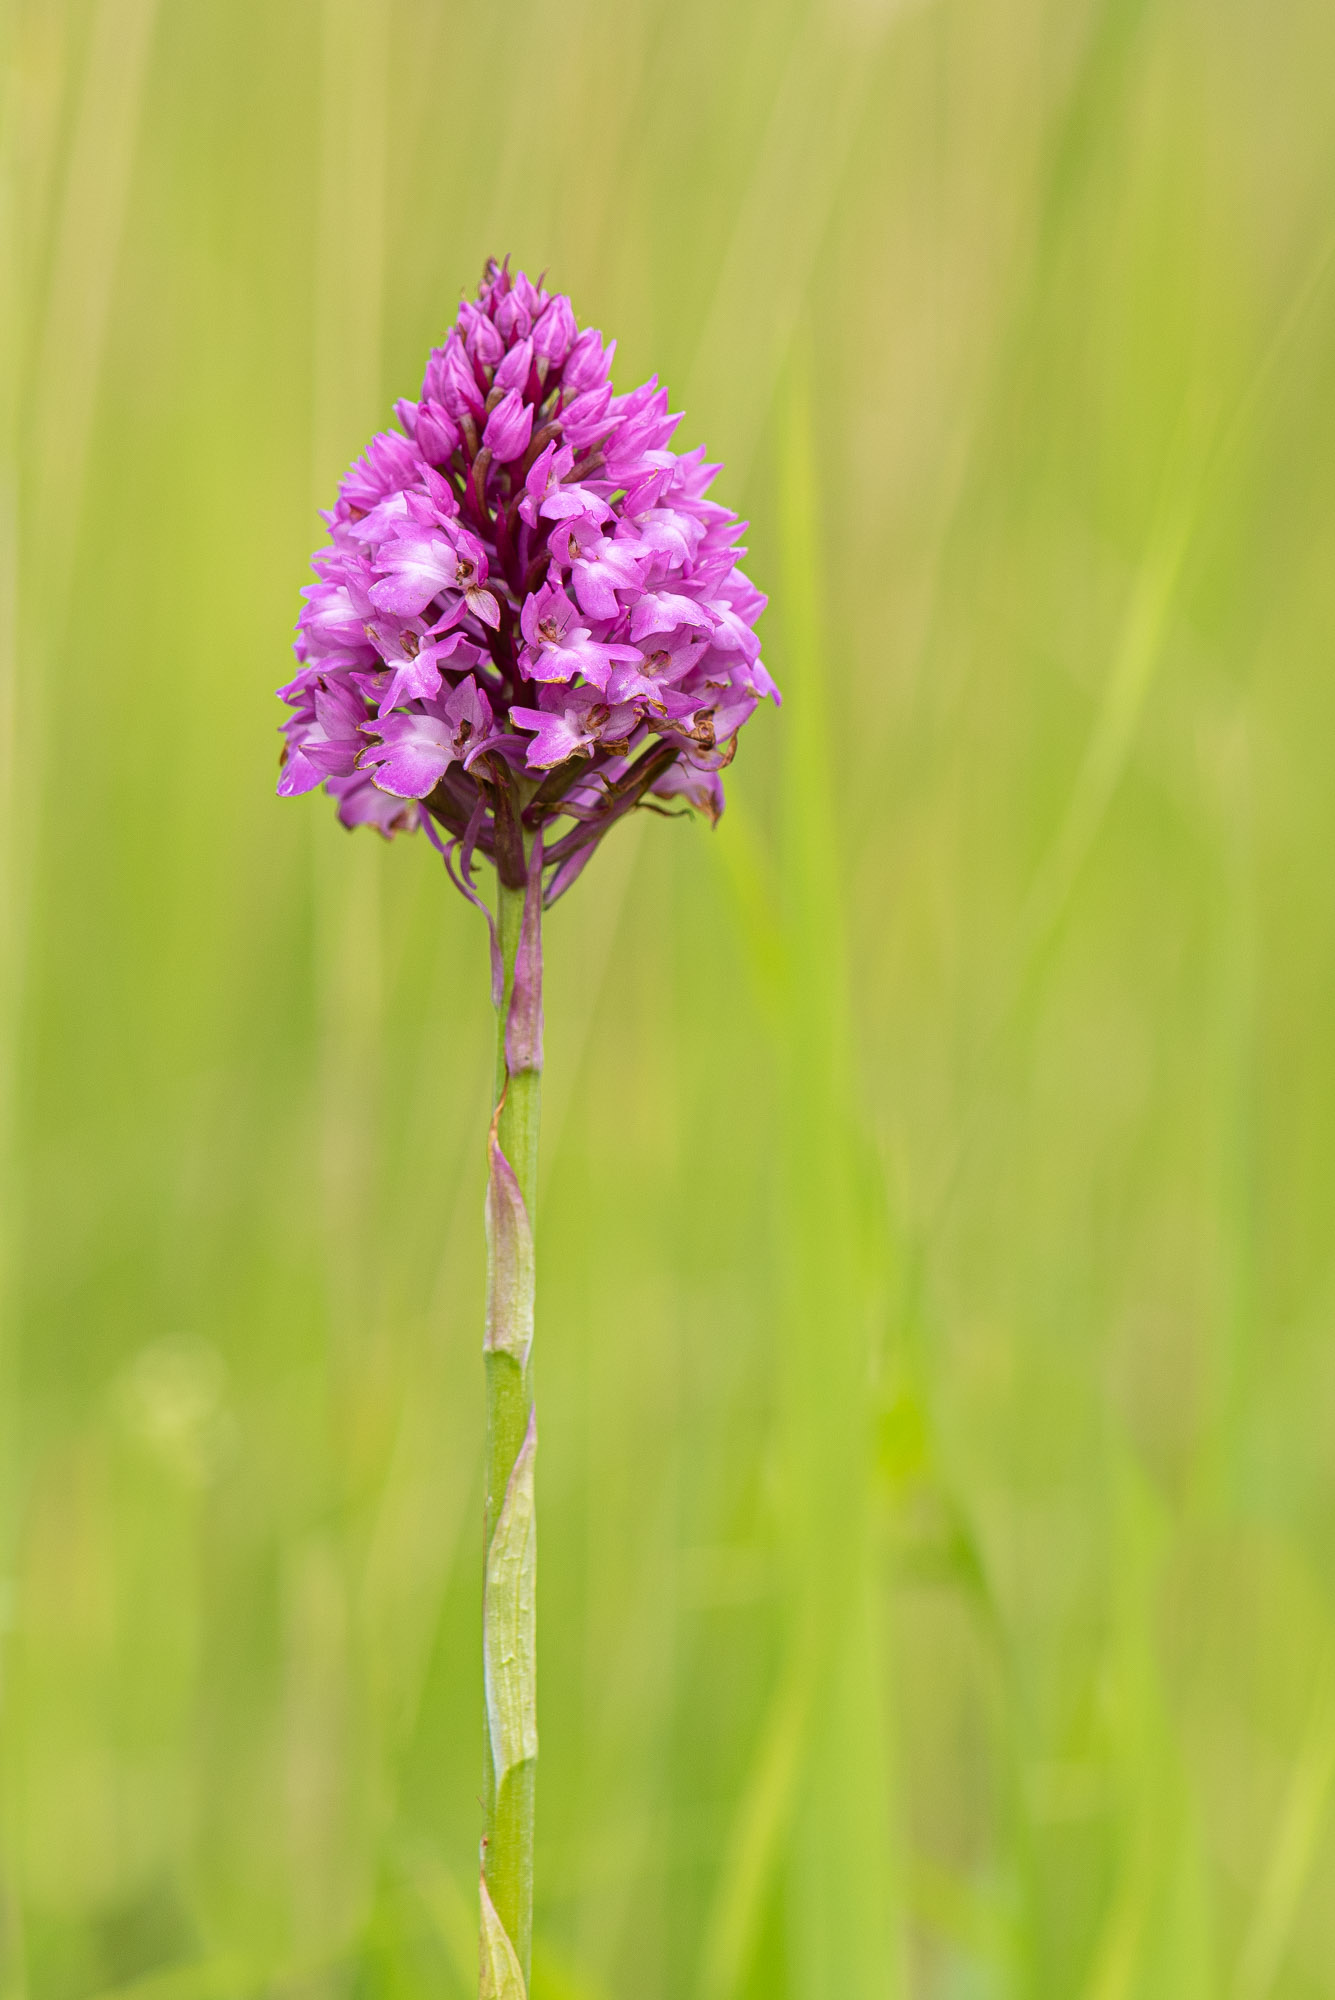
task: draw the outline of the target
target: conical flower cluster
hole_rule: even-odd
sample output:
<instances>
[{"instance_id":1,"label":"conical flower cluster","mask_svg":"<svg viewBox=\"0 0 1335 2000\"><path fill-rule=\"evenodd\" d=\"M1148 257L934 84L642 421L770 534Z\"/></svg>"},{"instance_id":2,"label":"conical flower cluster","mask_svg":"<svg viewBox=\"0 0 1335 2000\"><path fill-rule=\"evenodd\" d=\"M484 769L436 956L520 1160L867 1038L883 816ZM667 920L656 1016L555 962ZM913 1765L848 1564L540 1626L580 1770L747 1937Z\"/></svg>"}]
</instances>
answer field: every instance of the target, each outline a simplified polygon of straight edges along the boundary
<instances>
[{"instance_id":1,"label":"conical flower cluster","mask_svg":"<svg viewBox=\"0 0 1335 2000\"><path fill-rule=\"evenodd\" d=\"M765 695L779 700L753 628L766 601L737 566L742 522L706 494L718 467L668 448L678 421L655 378L622 396L609 383L614 344L577 325L570 302L491 262L476 301L465 300L444 345L431 353L420 400L396 406L402 432L380 433L344 479L297 629L298 674L280 693L291 708L279 792L291 796L325 785L345 826L373 825L387 836L422 824L469 884L472 855L484 853L512 887L525 881L523 827L542 834L548 903L574 879L608 829L631 809L654 800L682 800L717 819L738 730Z\"/></svg>"}]
</instances>

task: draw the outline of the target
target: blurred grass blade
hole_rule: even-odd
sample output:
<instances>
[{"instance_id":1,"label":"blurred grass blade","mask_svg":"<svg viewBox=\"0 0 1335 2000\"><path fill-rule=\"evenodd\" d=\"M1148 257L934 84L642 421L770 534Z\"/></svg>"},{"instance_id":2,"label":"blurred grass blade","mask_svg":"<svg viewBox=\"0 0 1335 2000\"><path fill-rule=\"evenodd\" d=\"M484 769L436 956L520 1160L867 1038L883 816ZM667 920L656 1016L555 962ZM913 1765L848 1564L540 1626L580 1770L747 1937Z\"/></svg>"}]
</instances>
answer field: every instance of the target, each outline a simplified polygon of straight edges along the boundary
<instances>
[{"instance_id":1,"label":"blurred grass blade","mask_svg":"<svg viewBox=\"0 0 1335 2000\"><path fill-rule=\"evenodd\" d=\"M811 1678L810 1728L793 1808L786 1892L794 1991L812 2000L888 2000L900 1990L898 1886L892 1866L882 1662L871 1552L871 1359L868 1286L859 1237L853 1141L859 1098L846 927L872 915L846 902L851 867L835 816L832 759L843 748L829 721L839 711L828 675L820 474L808 377L804 365L795 371L781 432L779 606L784 640L779 672L786 691L786 807L781 842L782 889L789 940L783 1114L784 1296L780 1328L780 1422L785 1458L793 1592L789 1644Z\"/></svg>"},{"instance_id":2,"label":"blurred grass blade","mask_svg":"<svg viewBox=\"0 0 1335 2000\"><path fill-rule=\"evenodd\" d=\"M797 31L735 219L685 387L685 408L698 411L714 379L729 384L729 470L734 481L745 482L803 310L811 275L859 129L876 67L876 35L855 33L854 9L842 20L815 3ZM770 300L762 323L753 306L761 295Z\"/></svg>"},{"instance_id":3,"label":"blurred grass blade","mask_svg":"<svg viewBox=\"0 0 1335 2000\"><path fill-rule=\"evenodd\" d=\"M1116 1880L1102 1923L1084 1992L1085 2000L1128 2000L1139 1991L1153 1953L1153 1931L1160 1888L1170 1869L1173 1834L1172 1777L1154 1643L1153 1616L1164 1542L1162 1514L1135 1463L1120 1463L1114 1494L1112 1593L1106 1674L1113 1740L1112 1778L1120 1808Z\"/></svg>"},{"instance_id":4,"label":"blurred grass blade","mask_svg":"<svg viewBox=\"0 0 1335 2000\"><path fill-rule=\"evenodd\" d=\"M156 0L98 0L92 14L67 157L46 305L35 353L28 443L32 476L30 545L47 621L53 606L64 607L79 524L79 509L102 371L101 367L130 188L141 109L158 8ZM47 623L48 640L59 641Z\"/></svg>"},{"instance_id":5,"label":"blurred grass blade","mask_svg":"<svg viewBox=\"0 0 1335 2000\"><path fill-rule=\"evenodd\" d=\"M1064 817L1037 870L1021 918L1021 961L1027 970L1040 960L1063 914L1131 754L1136 729L1164 647L1183 567L1207 504L1214 501L1253 420L1260 399L1319 297L1335 257L1334 231L1324 241L1223 425L1204 423L1188 396L1169 450L1158 507L1132 586L1120 639Z\"/></svg>"},{"instance_id":6,"label":"blurred grass blade","mask_svg":"<svg viewBox=\"0 0 1335 2000\"><path fill-rule=\"evenodd\" d=\"M1061 919L1126 766L1140 717L1160 659L1182 569L1199 515L1208 453L1196 430L1191 409L1185 406L1168 457L1160 502L1132 585L1120 638L1064 816L1039 866L1021 917L1021 963L1028 972L1040 961Z\"/></svg>"},{"instance_id":7,"label":"blurred grass blade","mask_svg":"<svg viewBox=\"0 0 1335 2000\"><path fill-rule=\"evenodd\" d=\"M30 956L36 825L44 809L46 673L67 629L69 584L83 509L85 474L155 18L157 0L99 0L92 18L66 153L63 192L53 235L45 308L37 312L32 270L46 204L32 198L38 182L25 62L31 30L22 8L10 0L0 20L0 423L0 1209L0 1595L0 1694L8 1694L13 1552L23 1448L14 1389L19 1378L17 1261L27 1192L18 1157L18 1063L30 993ZM12 1757L18 1749L5 1715L0 1872L0 1988L8 1997L25 1993L29 1982L24 1918L14 1877L15 1834ZM66 36L53 37L52 62L63 84L68 61ZM31 233L25 260L21 224Z\"/></svg>"},{"instance_id":8,"label":"blurred grass blade","mask_svg":"<svg viewBox=\"0 0 1335 2000\"><path fill-rule=\"evenodd\" d=\"M158 0L98 0L92 14L67 144L61 196L50 239L50 273L42 310L33 307L32 273L22 270L18 223L35 219L18 203L21 148L29 121L21 56L27 21L12 0L3 22L3 183L0 231L3 236L3 433L0 437L0 924L0 1037L0 1165L9 1158L15 1063L25 1005L35 823L42 808L46 718L46 672L64 637L71 574L81 525L87 465ZM4 1314L8 1256L0 1241L0 1315ZM4 1232L16 1221L16 1200L6 1198ZM63 36L52 51L58 61L69 57ZM20 315L26 293L31 323Z\"/></svg>"},{"instance_id":9,"label":"blurred grass blade","mask_svg":"<svg viewBox=\"0 0 1335 2000\"><path fill-rule=\"evenodd\" d=\"M1314 1864L1325 1823L1335 1771L1335 1678L1326 1662L1307 1735L1292 1773L1250 1923L1245 1936L1233 1988L1234 2000L1267 2000L1279 1979L1297 1912Z\"/></svg>"},{"instance_id":10,"label":"blurred grass blade","mask_svg":"<svg viewBox=\"0 0 1335 2000\"><path fill-rule=\"evenodd\" d=\"M899 1991L897 1886L890 1858L890 1812L882 1676L870 1548L871 1415L868 1299L859 1238L852 1145L856 1092L845 937L847 858L842 852L832 801L816 466L807 386L798 379L785 407L780 480L782 559L777 593L783 634L777 668L785 693L786 802L781 854L785 968L778 1014L782 1080L781 1301L776 1358L788 1584L786 1666L758 1747L711 1919L702 1990L712 1998L739 1990L775 1868L780 1868L794 1991L815 2000L889 1995ZM760 998L774 969L766 951L755 965ZM751 926L753 950L765 933Z\"/></svg>"},{"instance_id":11,"label":"blurred grass blade","mask_svg":"<svg viewBox=\"0 0 1335 2000\"><path fill-rule=\"evenodd\" d=\"M320 165L312 309L312 544L318 507L327 507L341 471L388 418L381 395L387 63L385 0L319 0ZM339 1334L335 1358L345 1357L372 1313L372 1290L358 1226L376 1164L378 1073L383 1048L380 856L371 844L346 841L336 826L312 819L316 927L312 981L321 1024L320 1112L329 1280L328 1309Z\"/></svg>"},{"instance_id":12,"label":"blurred grass blade","mask_svg":"<svg viewBox=\"0 0 1335 2000\"><path fill-rule=\"evenodd\" d=\"M759 1742L739 1806L705 1935L700 1985L701 2000L726 2000L739 1991L755 1944L761 1915L785 1832L790 1822L795 1785L809 1725L810 1689L805 1663L793 1656L762 1724Z\"/></svg>"}]
</instances>

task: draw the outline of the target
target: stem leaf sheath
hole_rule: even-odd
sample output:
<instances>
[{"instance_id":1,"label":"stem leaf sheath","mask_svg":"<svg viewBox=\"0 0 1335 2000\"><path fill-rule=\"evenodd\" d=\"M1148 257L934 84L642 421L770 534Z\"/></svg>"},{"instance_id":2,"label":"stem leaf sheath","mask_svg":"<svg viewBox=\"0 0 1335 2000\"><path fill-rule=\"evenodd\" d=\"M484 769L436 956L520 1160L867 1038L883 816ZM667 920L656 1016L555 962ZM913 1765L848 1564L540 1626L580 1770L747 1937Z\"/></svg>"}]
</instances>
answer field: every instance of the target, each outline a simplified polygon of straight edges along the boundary
<instances>
[{"instance_id":1,"label":"stem leaf sheath","mask_svg":"<svg viewBox=\"0 0 1335 2000\"><path fill-rule=\"evenodd\" d=\"M536 1632L536 1537L534 1473L537 1437L534 1412L510 1478L497 1526L487 1555L485 1590L485 1692L495 1780L498 1791L512 1768L537 1756L535 1644Z\"/></svg>"},{"instance_id":2,"label":"stem leaf sheath","mask_svg":"<svg viewBox=\"0 0 1335 2000\"><path fill-rule=\"evenodd\" d=\"M484 1874L480 1886L482 1922L480 1948L480 2000L527 2000L527 1990L521 1966L489 1895Z\"/></svg>"},{"instance_id":3,"label":"stem leaf sheath","mask_svg":"<svg viewBox=\"0 0 1335 2000\"><path fill-rule=\"evenodd\" d=\"M533 1337L535 1272L532 1228L516 1175L502 1151L496 1134L499 1109L488 1139L489 1168L485 1208L485 1222L488 1256L484 1344L486 1352L509 1354L523 1371L527 1366Z\"/></svg>"}]
</instances>

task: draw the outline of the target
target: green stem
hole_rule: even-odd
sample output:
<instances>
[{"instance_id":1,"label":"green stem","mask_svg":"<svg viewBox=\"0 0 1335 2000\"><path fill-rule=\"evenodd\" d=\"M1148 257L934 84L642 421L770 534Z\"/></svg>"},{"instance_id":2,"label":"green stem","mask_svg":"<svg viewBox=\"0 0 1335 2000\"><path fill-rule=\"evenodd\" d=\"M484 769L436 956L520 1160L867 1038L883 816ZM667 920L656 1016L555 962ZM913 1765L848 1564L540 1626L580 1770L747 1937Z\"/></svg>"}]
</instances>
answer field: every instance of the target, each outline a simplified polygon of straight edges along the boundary
<instances>
[{"instance_id":1,"label":"green stem","mask_svg":"<svg viewBox=\"0 0 1335 2000\"><path fill-rule=\"evenodd\" d=\"M504 990L498 1018L494 1103L505 1099L499 1126L500 1144L514 1172L527 1208L532 1214L536 1193L541 1091L541 1069L522 1069L509 1078L510 1088L506 1091L506 1023L513 991L515 968L526 891L499 885L498 925L504 970Z\"/></svg>"},{"instance_id":2,"label":"green stem","mask_svg":"<svg viewBox=\"0 0 1335 2000\"><path fill-rule=\"evenodd\" d=\"M485 1354L487 1397L484 1635L486 1700L481 1994L484 2000L523 2000L529 1975L533 1892L534 1787L537 1749L535 1684L533 1463L536 1441L530 1354L533 1322L534 1272L531 1221L535 1202L541 1091L540 1055L530 1045L523 1067L508 1067L506 1045L527 892L499 885L498 925L505 977L498 1023L496 1108L490 1141L487 1204L488 1276ZM530 926L540 924L540 883L530 882ZM540 980L540 951L528 958L530 979Z\"/></svg>"}]
</instances>

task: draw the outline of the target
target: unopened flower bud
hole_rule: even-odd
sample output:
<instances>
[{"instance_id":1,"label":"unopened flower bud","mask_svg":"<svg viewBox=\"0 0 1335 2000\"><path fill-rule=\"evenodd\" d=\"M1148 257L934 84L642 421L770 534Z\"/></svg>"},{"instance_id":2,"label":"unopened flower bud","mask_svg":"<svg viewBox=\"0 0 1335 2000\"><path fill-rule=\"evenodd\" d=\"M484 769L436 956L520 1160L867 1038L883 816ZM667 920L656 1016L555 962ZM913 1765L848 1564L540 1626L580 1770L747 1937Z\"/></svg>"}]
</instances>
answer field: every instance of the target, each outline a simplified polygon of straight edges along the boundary
<instances>
[{"instance_id":1,"label":"unopened flower bud","mask_svg":"<svg viewBox=\"0 0 1335 2000\"><path fill-rule=\"evenodd\" d=\"M532 431L533 411L530 405L525 404L519 390L511 388L488 417L483 435L483 447L491 451L494 461L504 464L522 456L528 445Z\"/></svg>"}]
</instances>

